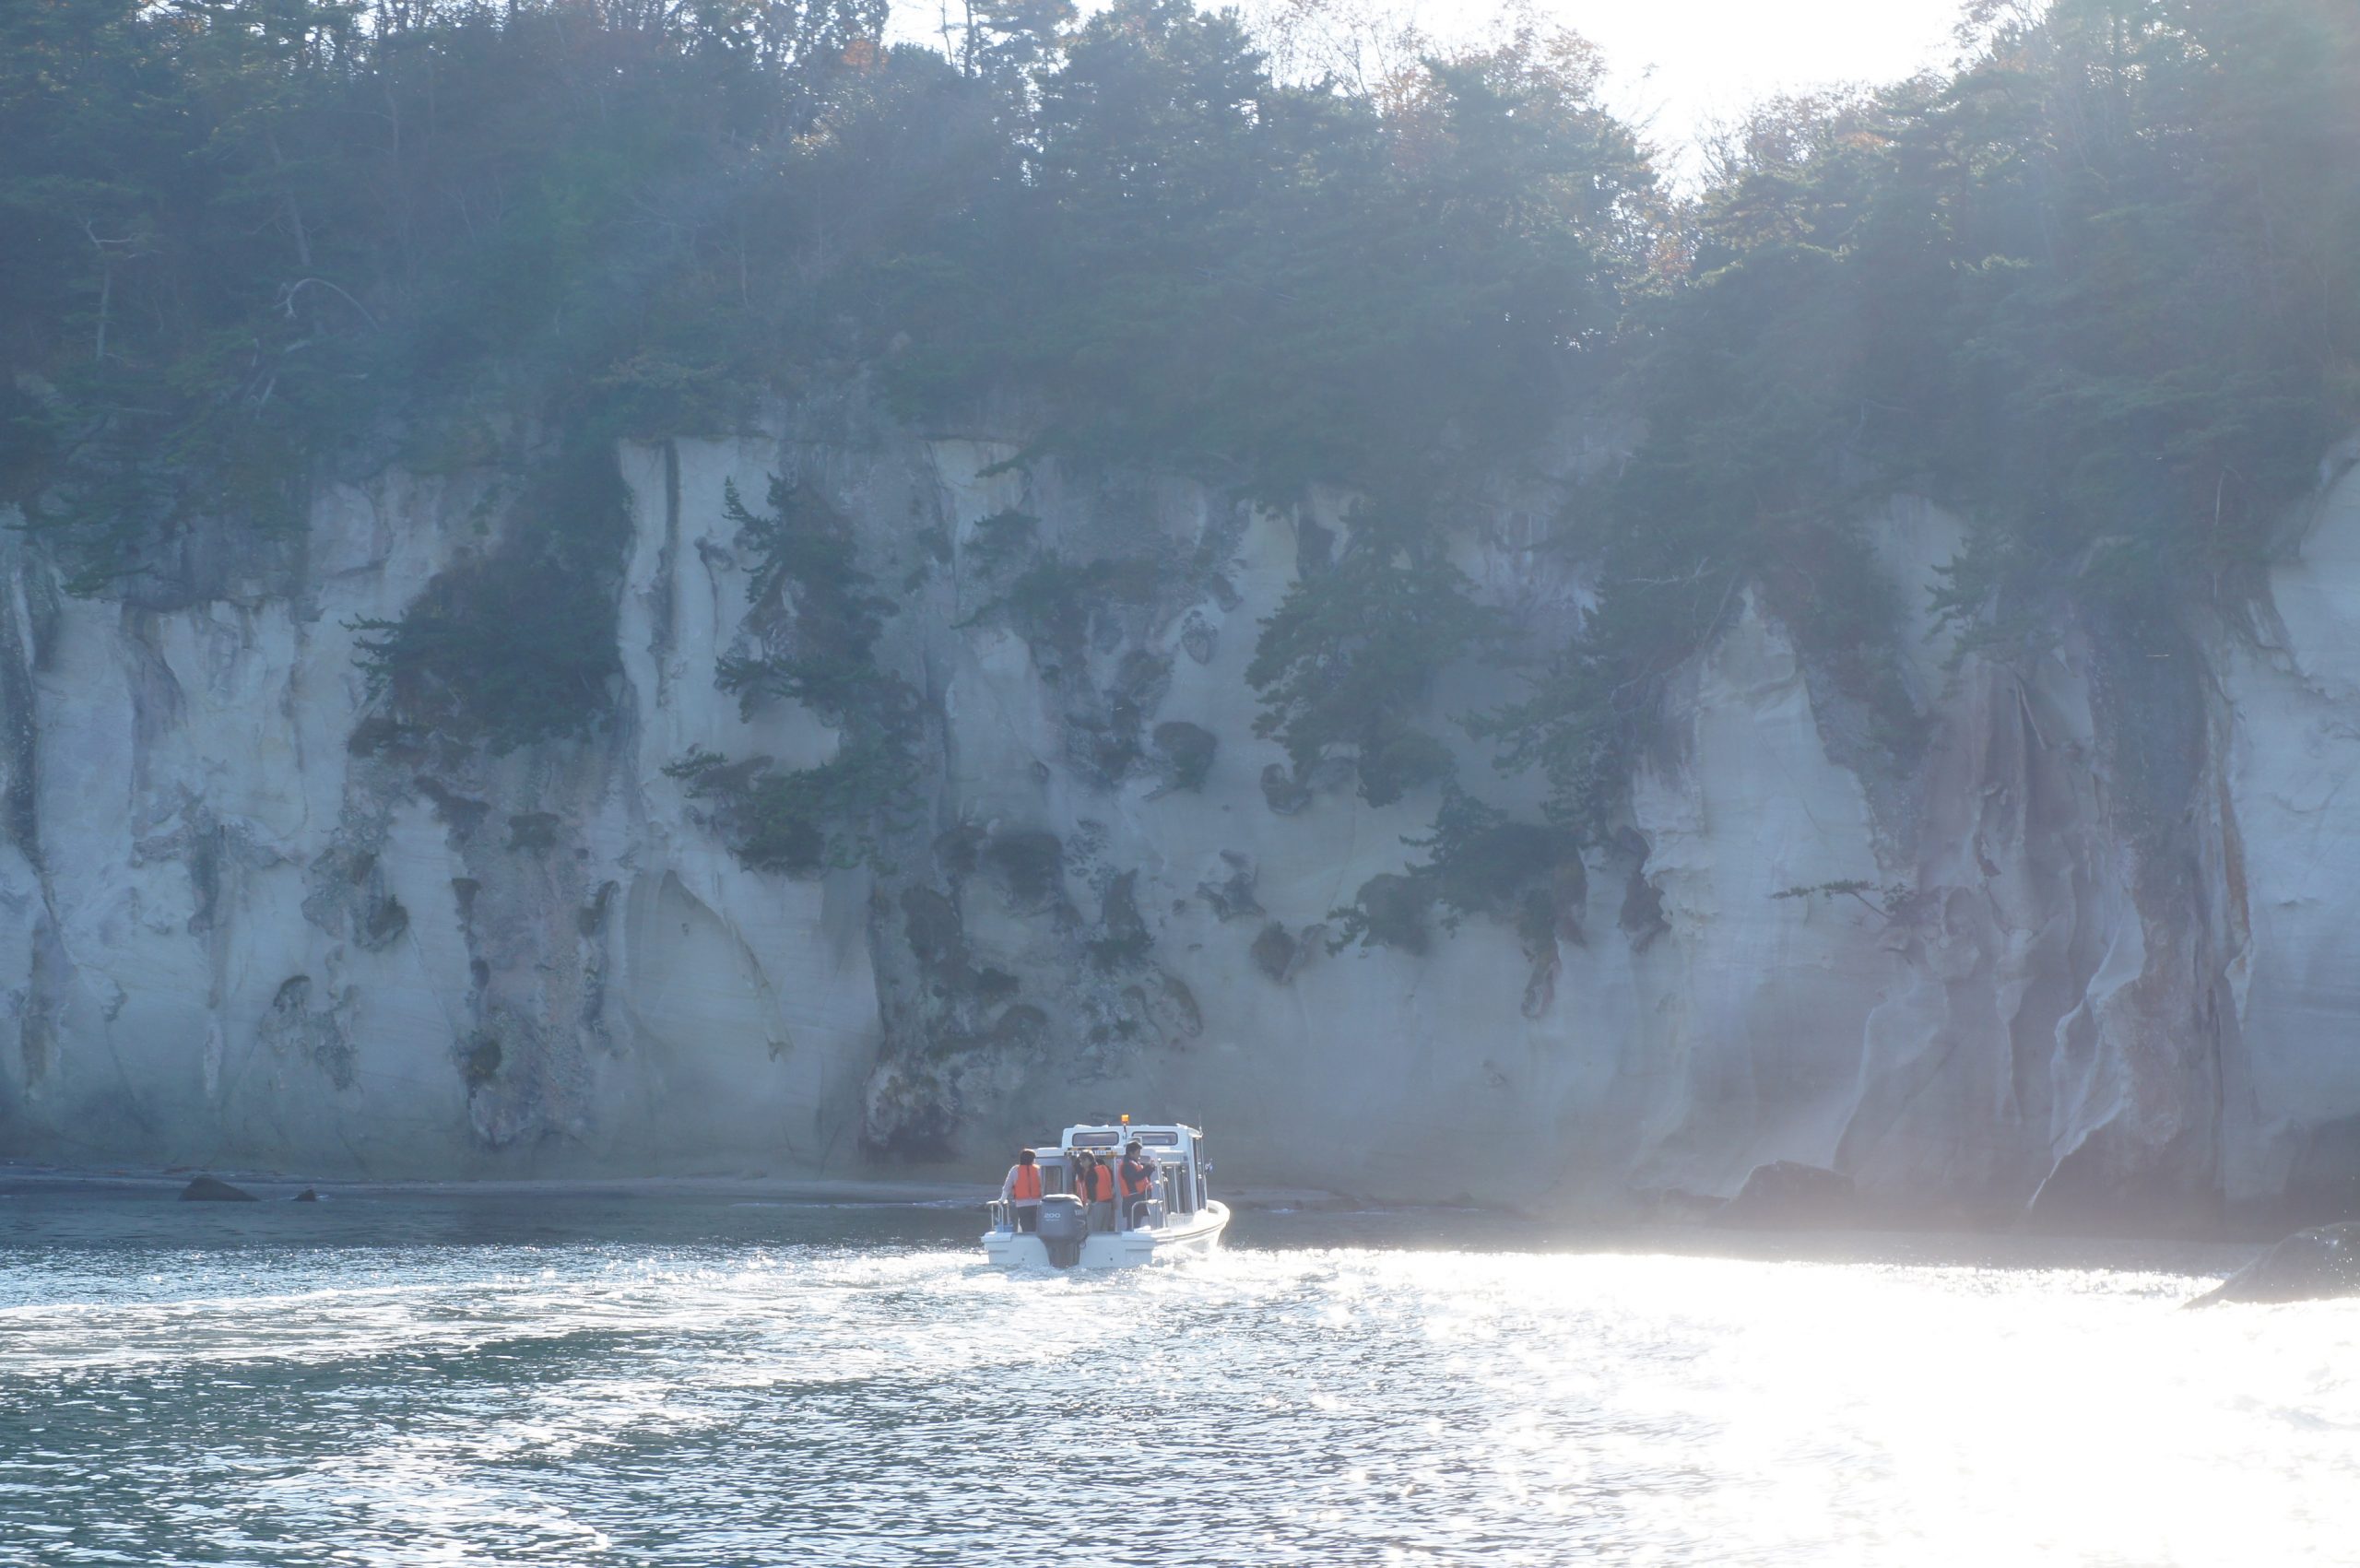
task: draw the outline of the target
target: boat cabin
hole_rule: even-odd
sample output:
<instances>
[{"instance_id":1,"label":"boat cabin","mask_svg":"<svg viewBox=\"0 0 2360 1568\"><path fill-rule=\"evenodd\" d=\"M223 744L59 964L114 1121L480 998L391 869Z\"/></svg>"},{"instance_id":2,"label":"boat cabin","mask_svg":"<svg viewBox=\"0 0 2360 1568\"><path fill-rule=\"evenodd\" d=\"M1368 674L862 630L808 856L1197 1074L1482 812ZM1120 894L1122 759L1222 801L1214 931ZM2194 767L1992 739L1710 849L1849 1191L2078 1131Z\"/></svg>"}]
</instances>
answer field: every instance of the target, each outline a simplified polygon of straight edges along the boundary
<instances>
[{"instance_id":1,"label":"boat cabin","mask_svg":"<svg viewBox=\"0 0 2360 1568\"><path fill-rule=\"evenodd\" d=\"M1106 1159L1119 1159L1130 1142L1137 1141L1156 1169L1154 1201L1160 1206L1162 1220L1180 1220L1200 1212L1210 1202L1209 1180L1211 1167L1204 1153L1201 1131L1178 1124L1145 1125L1076 1125L1066 1128L1056 1149L1037 1151L1045 1194L1074 1193L1075 1153L1085 1149Z\"/></svg>"}]
</instances>

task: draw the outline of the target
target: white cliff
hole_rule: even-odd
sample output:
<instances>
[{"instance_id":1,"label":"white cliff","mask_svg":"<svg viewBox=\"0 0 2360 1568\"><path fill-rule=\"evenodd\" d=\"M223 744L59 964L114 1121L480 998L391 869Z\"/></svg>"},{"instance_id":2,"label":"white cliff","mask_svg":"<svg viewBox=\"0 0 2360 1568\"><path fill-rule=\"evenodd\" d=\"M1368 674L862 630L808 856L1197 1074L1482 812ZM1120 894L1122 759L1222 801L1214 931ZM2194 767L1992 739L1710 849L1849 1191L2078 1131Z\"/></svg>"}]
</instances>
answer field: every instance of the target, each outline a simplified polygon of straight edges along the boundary
<instances>
[{"instance_id":1,"label":"white cliff","mask_svg":"<svg viewBox=\"0 0 2360 1568\"><path fill-rule=\"evenodd\" d=\"M1553 951L1481 917L1411 944L1329 949L1333 911L1409 858L1434 808L1430 789L1376 809L1335 780L1291 780L1277 745L1256 737L1245 666L1314 533L1342 528L1333 506L1301 520L1229 504L1197 485L997 469L1010 446L917 435L844 411L794 413L763 437L626 446L632 528L622 575L614 719L592 737L488 757L356 745L375 701L354 665L355 622L397 617L436 573L480 548L477 486L394 474L324 495L298 556L166 603L65 596L40 548L17 537L0 631L6 843L0 859L0 1153L56 1160L235 1163L374 1175L848 1172L887 1162L984 1170L1014 1140L1082 1114L1177 1113L1210 1127L1226 1179L1606 1210L1666 1193L1725 1194L1771 1159L1836 1166L1876 1197L1977 1217L2273 1199L2360 1176L2360 1055L2338 1037L2360 991L2360 478L2332 475L2252 621L2211 636L2203 670L2125 661L2083 627L2025 668L1956 649L1920 614L1902 654L1930 740L1906 773L1878 773L1847 742L1843 701L1766 607L1748 598L1678 682L1666 744L1635 781L1628 832L1591 856ZM830 756L836 736L790 701L741 706L713 677L747 629L746 558L722 512L725 481L757 498L773 473L796 478L854 521L866 567L897 603L879 652L926 703L925 818L878 867L801 878L746 869L667 766L696 749L803 767ZM1024 628L1002 614L980 522L1025 513L1046 551L1167 562L1154 592L1102 595L1071 626ZM1505 505L1459 551L1469 576L1535 624L1580 614L1581 588L1529 547L1533 510ZM1960 533L1936 508L1902 501L1875 524L1881 560L1914 610ZM1504 688L1501 672L1468 668L1444 681L1448 706ZM1494 800L1529 804L1469 752L1463 772ZM2201 806L2164 821L2144 808L2165 796Z\"/></svg>"},{"instance_id":2,"label":"white cliff","mask_svg":"<svg viewBox=\"0 0 2360 1568\"><path fill-rule=\"evenodd\" d=\"M2231 722L2217 762L2224 823L2223 897L2240 937L2227 973L2241 1050L2224 1086L2223 1183L2233 1199L2263 1198L2289 1188L2348 1203L2360 1195L2360 1054L2351 1038L2360 994L2360 926L2345 912L2360 876L2360 811L2351 794L2360 765L2360 441L2330 454L2316 503L2296 520L2297 537L2275 569L2252 636L2224 640L2220 678Z\"/></svg>"}]
</instances>

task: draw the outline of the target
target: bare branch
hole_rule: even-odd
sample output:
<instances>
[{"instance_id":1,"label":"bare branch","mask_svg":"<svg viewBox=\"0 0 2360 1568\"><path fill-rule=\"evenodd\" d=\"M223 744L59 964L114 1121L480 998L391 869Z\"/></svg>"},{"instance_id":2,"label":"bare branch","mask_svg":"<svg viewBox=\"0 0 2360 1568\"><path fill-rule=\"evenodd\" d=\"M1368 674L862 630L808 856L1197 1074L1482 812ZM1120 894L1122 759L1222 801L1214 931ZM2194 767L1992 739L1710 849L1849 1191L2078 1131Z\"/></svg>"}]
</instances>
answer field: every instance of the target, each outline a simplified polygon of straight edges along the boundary
<instances>
[{"instance_id":1,"label":"bare branch","mask_svg":"<svg viewBox=\"0 0 2360 1568\"><path fill-rule=\"evenodd\" d=\"M373 331L381 325L371 312L347 290L330 280L313 276L282 287L278 301L290 318L294 315L295 298L302 288L314 285L324 287L345 299L366 320Z\"/></svg>"}]
</instances>

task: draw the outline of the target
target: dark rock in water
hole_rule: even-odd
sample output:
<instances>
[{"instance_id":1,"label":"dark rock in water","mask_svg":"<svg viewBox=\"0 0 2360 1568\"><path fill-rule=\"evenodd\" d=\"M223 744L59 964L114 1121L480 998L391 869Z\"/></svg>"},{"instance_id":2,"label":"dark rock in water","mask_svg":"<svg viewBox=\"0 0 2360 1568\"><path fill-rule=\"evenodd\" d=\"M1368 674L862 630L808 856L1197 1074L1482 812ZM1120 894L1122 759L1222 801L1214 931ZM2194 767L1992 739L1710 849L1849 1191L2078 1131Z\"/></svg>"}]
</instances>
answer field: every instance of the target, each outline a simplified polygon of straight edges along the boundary
<instances>
[{"instance_id":1,"label":"dark rock in water","mask_svg":"<svg viewBox=\"0 0 2360 1568\"><path fill-rule=\"evenodd\" d=\"M193 1179L180 1195L180 1201L207 1201L249 1202L257 1201L253 1195L210 1176L200 1175Z\"/></svg>"},{"instance_id":2,"label":"dark rock in water","mask_svg":"<svg viewBox=\"0 0 2360 1568\"><path fill-rule=\"evenodd\" d=\"M2360 1220L2304 1231L2283 1239L2215 1289L2187 1304L2194 1307L2226 1303L2279 1303L2360 1296Z\"/></svg>"},{"instance_id":3,"label":"dark rock in water","mask_svg":"<svg viewBox=\"0 0 2360 1568\"><path fill-rule=\"evenodd\" d=\"M1794 1161L1780 1161L1755 1167L1737 1194L1715 1216L1717 1224L1767 1227L1805 1226L1847 1222L1857 1218L1857 1195L1852 1179L1832 1170Z\"/></svg>"},{"instance_id":4,"label":"dark rock in water","mask_svg":"<svg viewBox=\"0 0 2360 1568\"><path fill-rule=\"evenodd\" d=\"M318 1202L319 1198L315 1189L307 1186L290 1201L301 1202Z\"/></svg>"}]
</instances>

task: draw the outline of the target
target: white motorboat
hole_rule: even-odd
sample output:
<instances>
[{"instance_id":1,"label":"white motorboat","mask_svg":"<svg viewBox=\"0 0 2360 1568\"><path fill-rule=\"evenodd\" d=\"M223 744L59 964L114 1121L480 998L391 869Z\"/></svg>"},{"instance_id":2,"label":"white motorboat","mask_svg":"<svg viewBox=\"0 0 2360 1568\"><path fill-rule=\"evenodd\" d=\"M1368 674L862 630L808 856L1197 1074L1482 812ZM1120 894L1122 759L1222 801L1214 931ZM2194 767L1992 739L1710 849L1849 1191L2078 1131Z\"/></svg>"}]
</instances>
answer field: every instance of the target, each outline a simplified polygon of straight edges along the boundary
<instances>
[{"instance_id":1,"label":"white motorboat","mask_svg":"<svg viewBox=\"0 0 2360 1568\"><path fill-rule=\"evenodd\" d=\"M1215 1251L1230 1216L1227 1207L1209 1196L1210 1166L1205 1158L1200 1130L1177 1124L1134 1125L1119 1124L1068 1126L1056 1149L1036 1151L1044 1195L1034 1230L1020 1232L1011 1204L996 1199L988 1206L991 1228L982 1238L988 1263L1003 1268L1118 1268ZM1076 1155L1086 1150L1106 1159L1118 1159L1133 1142L1155 1168L1151 1194L1127 1207L1118 1203L1113 1229L1092 1229L1089 1207L1076 1190Z\"/></svg>"}]
</instances>

